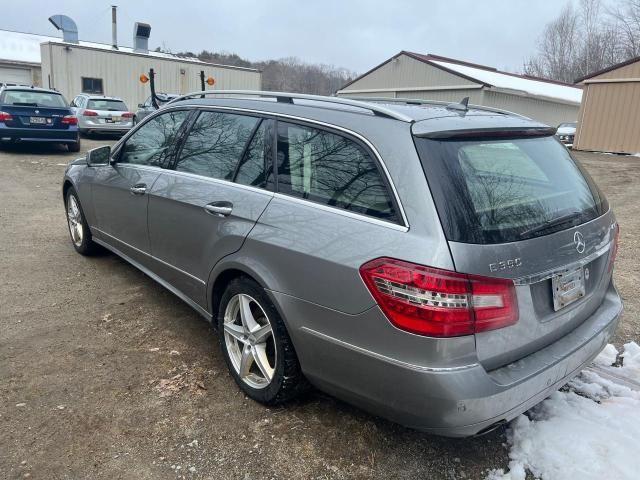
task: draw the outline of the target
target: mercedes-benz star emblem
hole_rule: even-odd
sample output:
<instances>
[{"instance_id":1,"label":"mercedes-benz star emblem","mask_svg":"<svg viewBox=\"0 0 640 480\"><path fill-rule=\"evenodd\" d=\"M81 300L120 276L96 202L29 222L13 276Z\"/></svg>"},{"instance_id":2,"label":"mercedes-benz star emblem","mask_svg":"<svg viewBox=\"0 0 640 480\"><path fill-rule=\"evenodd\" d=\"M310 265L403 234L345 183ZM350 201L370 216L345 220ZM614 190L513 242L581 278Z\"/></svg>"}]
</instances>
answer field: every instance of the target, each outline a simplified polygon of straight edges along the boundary
<instances>
[{"instance_id":1,"label":"mercedes-benz star emblem","mask_svg":"<svg viewBox=\"0 0 640 480\"><path fill-rule=\"evenodd\" d=\"M585 251L586 245L583 234L581 232L577 231L574 234L574 243L576 247L577 252L581 254Z\"/></svg>"}]
</instances>

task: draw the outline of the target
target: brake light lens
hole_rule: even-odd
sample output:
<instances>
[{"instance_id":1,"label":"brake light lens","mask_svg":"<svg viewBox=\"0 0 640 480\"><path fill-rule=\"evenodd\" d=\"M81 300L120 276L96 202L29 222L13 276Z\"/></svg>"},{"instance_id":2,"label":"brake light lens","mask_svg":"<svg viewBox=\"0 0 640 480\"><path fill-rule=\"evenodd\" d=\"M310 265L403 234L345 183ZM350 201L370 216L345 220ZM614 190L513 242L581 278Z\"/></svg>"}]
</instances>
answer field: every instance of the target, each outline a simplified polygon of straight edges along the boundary
<instances>
[{"instance_id":1,"label":"brake light lens","mask_svg":"<svg viewBox=\"0 0 640 480\"><path fill-rule=\"evenodd\" d=\"M0 122L4 123L5 122L13 121L13 116L10 114L9 113L0 111Z\"/></svg>"},{"instance_id":2,"label":"brake light lens","mask_svg":"<svg viewBox=\"0 0 640 480\"><path fill-rule=\"evenodd\" d=\"M620 228L617 222L614 227L614 235L612 243L608 266L608 272L611 272L613 270L615 262L619 248L619 238Z\"/></svg>"},{"instance_id":3,"label":"brake light lens","mask_svg":"<svg viewBox=\"0 0 640 480\"><path fill-rule=\"evenodd\" d=\"M65 125L77 125L77 117L72 115L68 115L63 117L61 123Z\"/></svg>"},{"instance_id":4,"label":"brake light lens","mask_svg":"<svg viewBox=\"0 0 640 480\"><path fill-rule=\"evenodd\" d=\"M134 114L131 112L126 112L122 114L122 117L125 118L133 118Z\"/></svg>"},{"instance_id":5,"label":"brake light lens","mask_svg":"<svg viewBox=\"0 0 640 480\"><path fill-rule=\"evenodd\" d=\"M389 258L379 258L364 264L360 269L360 273L367 287L382 310L392 324L403 330L422 335L438 337L450 337L466 335L505 327L518 322L518 308L514 284L512 280L465 274L423 266Z\"/></svg>"},{"instance_id":6,"label":"brake light lens","mask_svg":"<svg viewBox=\"0 0 640 480\"><path fill-rule=\"evenodd\" d=\"M94 111L89 110L85 110L82 115L88 117L93 117L98 116L98 113Z\"/></svg>"}]
</instances>

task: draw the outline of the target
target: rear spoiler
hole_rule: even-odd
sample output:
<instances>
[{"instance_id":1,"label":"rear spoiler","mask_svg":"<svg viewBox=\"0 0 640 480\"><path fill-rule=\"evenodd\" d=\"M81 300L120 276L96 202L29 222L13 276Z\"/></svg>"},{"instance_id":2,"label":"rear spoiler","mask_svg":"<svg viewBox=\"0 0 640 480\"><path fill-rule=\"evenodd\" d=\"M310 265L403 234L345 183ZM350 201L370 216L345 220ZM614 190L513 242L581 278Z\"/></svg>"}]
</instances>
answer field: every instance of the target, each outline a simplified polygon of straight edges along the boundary
<instances>
[{"instance_id":1,"label":"rear spoiler","mask_svg":"<svg viewBox=\"0 0 640 480\"><path fill-rule=\"evenodd\" d=\"M557 128L553 127L539 126L531 127L521 126L523 127L507 128L503 127L493 128L483 128L461 129L428 132L415 135L415 137L433 139L460 139L483 138L506 138L551 136L556 134Z\"/></svg>"}]
</instances>

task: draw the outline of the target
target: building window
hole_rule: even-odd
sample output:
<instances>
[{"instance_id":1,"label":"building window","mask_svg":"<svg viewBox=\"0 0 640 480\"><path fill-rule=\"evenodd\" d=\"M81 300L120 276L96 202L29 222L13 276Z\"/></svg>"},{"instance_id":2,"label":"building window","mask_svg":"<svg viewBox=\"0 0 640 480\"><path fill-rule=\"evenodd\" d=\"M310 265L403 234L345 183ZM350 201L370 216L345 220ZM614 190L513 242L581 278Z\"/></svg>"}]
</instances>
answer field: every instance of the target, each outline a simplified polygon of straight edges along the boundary
<instances>
[{"instance_id":1,"label":"building window","mask_svg":"<svg viewBox=\"0 0 640 480\"><path fill-rule=\"evenodd\" d=\"M82 77L82 92L84 93L99 94L103 94L103 80L99 78Z\"/></svg>"}]
</instances>

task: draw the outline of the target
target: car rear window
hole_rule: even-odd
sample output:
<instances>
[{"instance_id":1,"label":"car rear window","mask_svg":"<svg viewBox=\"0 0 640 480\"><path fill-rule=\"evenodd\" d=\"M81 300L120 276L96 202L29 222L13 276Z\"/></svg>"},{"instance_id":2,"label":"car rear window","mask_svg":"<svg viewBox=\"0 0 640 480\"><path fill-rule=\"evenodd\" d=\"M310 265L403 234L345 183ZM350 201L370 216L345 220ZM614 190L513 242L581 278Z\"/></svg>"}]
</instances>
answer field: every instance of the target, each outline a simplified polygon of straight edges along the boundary
<instances>
[{"instance_id":1,"label":"car rear window","mask_svg":"<svg viewBox=\"0 0 640 480\"><path fill-rule=\"evenodd\" d=\"M548 234L589 221L606 212L609 205L588 175L561 144L552 137L520 138L456 140L435 140L416 137L416 146L447 237L451 241L486 244L518 241Z\"/></svg>"},{"instance_id":2,"label":"car rear window","mask_svg":"<svg viewBox=\"0 0 640 480\"><path fill-rule=\"evenodd\" d=\"M119 100L103 99L90 99L88 103L86 108L95 110L116 111L126 112L128 109L126 105L123 101Z\"/></svg>"},{"instance_id":3,"label":"car rear window","mask_svg":"<svg viewBox=\"0 0 640 480\"><path fill-rule=\"evenodd\" d=\"M0 102L5 104L22 106L45 107L66 107L67 103L62 95L52 92L44 92L28 90L8 90L3 93Z\"/></svg>"}]
</instances>

